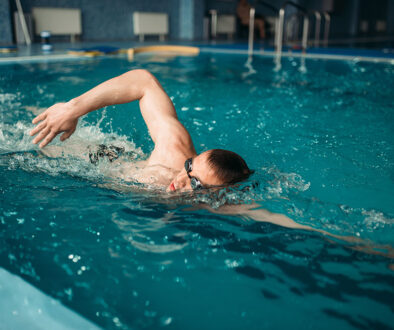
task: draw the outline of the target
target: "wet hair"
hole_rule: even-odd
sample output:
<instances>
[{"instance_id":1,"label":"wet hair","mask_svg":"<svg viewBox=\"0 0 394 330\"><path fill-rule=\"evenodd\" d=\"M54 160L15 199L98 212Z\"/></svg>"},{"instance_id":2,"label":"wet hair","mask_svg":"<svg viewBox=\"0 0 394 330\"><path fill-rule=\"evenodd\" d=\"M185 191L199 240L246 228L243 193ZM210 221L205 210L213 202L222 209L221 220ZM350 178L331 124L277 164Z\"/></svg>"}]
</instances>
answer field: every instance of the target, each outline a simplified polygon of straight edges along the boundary
<instances>
[{"instance_id":1,"label":"wet hair","mask_svg":"<svg viewBox=\"0 0 394 330\"><path fill-rule=\"evenodd\" d=\"M253 171L249 169L245 161L242 157L235 153L231 151L220 149L212 149L209 154L207 159L210 166L215 170L216 174L221 181L225 184L233 184L244 180L248 178L253 172Z\"/></svg>"}]
</instances>

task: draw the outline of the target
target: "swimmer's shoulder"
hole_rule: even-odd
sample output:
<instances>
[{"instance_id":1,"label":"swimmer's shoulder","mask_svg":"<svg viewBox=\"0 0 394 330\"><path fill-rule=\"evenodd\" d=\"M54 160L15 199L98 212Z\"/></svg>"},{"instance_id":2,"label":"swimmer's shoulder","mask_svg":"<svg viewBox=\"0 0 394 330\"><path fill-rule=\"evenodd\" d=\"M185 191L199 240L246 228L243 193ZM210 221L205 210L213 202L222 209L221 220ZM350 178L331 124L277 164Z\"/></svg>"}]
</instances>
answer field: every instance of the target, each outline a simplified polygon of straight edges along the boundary
<instances>
[{"instance_id":1,"label":"swimmer's shoulder","mask_svg":"<svg viewBox=\"0 0 394 330\"><path fill-rule=\"evenodd\" d=\"M160 186L167 186L176 174L178 170L159 164L154 164L150 165L148 159L143 161L139 161L132 164L128 164L127 167L123 171L123 175L125 180L147 184L152 184Z\"/></svg>"}]
</instances>

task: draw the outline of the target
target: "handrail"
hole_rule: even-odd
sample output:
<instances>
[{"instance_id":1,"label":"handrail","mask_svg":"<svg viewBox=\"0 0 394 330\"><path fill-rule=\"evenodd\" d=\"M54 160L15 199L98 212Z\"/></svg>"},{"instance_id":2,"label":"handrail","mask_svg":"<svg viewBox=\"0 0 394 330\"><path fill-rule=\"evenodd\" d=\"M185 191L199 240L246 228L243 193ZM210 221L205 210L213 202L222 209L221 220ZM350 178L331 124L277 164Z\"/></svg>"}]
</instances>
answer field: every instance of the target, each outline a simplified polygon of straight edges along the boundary
<instances>
[{"instance_id":1,"label":"handrail","mask_svg":"<svg viewBox=\"0 0 394 330\"><path fill-rule=\"evenodd\" d=\"M297 24L299 20L299 16L302 16L303 19L303 15L301 14L297 11L298 12L293 13L290 15L286 15L287 17L286 21L284 23L284 32L283 39L282 43L285 44L291 39L292 40L296 40L296 39L293 34L289 34L289 30L294 31L292 32L294 33L296 30L297 34L297 39L298 37L298 32L299 28L298 25L294 25L294 21L293 23L292 21L294 17L297 21ZM290 29L289 29L289 25L292 28Z\"/></svg>"},{"instance_id":2,"label":"handrail","mask_svg":"<svg viewBox=\"0 0 394 330\"><path fill-rule=\"evenodd\" d=\"M258 0L257 3L266 7L275 12L279 12L279 18L276 22L275 31L275 38L274 42L277 56L280 56L282 51L285 8L290 5L302 12L304 18L303 22L302 43L302 51L305 52L307 48L309 24L309 15L307 9L292 1L286 1L279 10L269 3L261 0ZM328 47L328 41L331 17L327 12L320 13L320 12L314 10L313 14L315 18L315 35L314 46L319 46L320 42L321 16L323 15L325 20L324 27L324 46ZM255 11L255 7L250 7L249 24L248 49L248 56L253 56L254 29ZM214 36L216 36L217 14L216 10L210 10L212 20L211 31Z\"/></svg>"},{"instance_id":3,"label":"handrail","mask_svg":"<svg viewBox=\"0 0 394 330\"><path fill-rule=\"evenodd\" d=\"M327 47L328 45L328 41L330 25L331 18L329 14L326 12L323 13L325 19L324 32L324 46Z\"/></svg>"},{"instance_id":4,"label":"handrail","mask_svg":"<svg viewBox=\"0 0 394 330\"><path fill-rule=\"evenodd\" d=\"M277 56L280 56L282 51L283 33L284 20L285 12L285 8L289 5L293 6L300 10L303 14L304 18L303 26L302 41L302 51L305 52L307 47L308 34L309 24L309 19L307 11L305 8L291 1L286 1L282 6L279 11L279 15L278 32L276 35L276 52Z\"/></svg>"},{"instance_id":5,"label":"handrail","mask_svg":"<svg viewBox=\"0 0 394 330\"><path fill-rule=\"evenodd\" d=\"M248 53L249 57L253 55L253 51L254 33L254 26L255 12L255 8L251 6L249 16L249 24L248 45ZM258 0L257 3L266 7L277 13L279 12L279 9L278 9L269 3L261 0ZM275 35L277 32L277 27L275 27ZM276 36L275 39L276 41Z\"/></svg>"},{"instance_id":6,"label":"handrail","mask_svg":"<svg viewBox=\"0 0 394 330\"><path fill-rule=\"evenodd\" d=\"M306 8L292 1L285 1L281 7L281 10L283 7L283 9L288 5L290 5L296 8L302 12L306 15L308 14L308 12Z\"/></svg>"},{"instance_id":7,"label":"handrail","mask_svg":"<svg viewBox=\"0 0 394 330\"><path fill-rule=\"evenodd\" d=\"M211 37L215 39L216 39L217 35L217 10L213 10L215 9L209 11L209 12L211 15Z\"/></svg>"},{"instance_id":8,"label":"handrail","mask_svg":"<svg viewBox=\"0 0 394 330\"><path fill-rule=\"evenodd\" d=\"M27 45L31 45L31 40L27 27L25 18L22 7L20 1L21 0L15 0L19 17L20 22L24 36L24 37L26 44Z\"/></svg>"},{"instance_id":9,"label":"handrail","mask_svg":"<svg viewBox=\"0 0 394 330\"><path fill-rule=\"evenodd\" d=\"M314 43L315 47L318 47L320 43L320 34L321 20L321 16L320 12L316 11L314 11L315 23L315 38Z\"/></svg>"},{"instance_id":10,"label":"handrail","mask_svg":"<svg viewBox=\"0 0 394 330\"><path fill-rule=\"evenodd\" d=\"M250 8L249 19L249 26L248 45L248 55L250 58L253 54L254 42L254 24L255 12L255 8L253 7Z\"/></svg>"},{"instance_id":11,"label":"handrail","mask_svg":"<svg viewBox=\"0 0 394 330\"><path fill-rule=\"evenodd\" d=\"M315 47L319 47L320 43L321 45L320 39L322 20L322 15L323 15L325 19L324 30L325 39L324 44L327 48L328 36L328 30L330 22L330 16L327 12L323 13L315 10L313 11L308 12L309 16L310 17L315 18L314 35L314 39L313 44ZM297 16L299 15L295 14L293 14Z\"/></svg>"}]
</instances>

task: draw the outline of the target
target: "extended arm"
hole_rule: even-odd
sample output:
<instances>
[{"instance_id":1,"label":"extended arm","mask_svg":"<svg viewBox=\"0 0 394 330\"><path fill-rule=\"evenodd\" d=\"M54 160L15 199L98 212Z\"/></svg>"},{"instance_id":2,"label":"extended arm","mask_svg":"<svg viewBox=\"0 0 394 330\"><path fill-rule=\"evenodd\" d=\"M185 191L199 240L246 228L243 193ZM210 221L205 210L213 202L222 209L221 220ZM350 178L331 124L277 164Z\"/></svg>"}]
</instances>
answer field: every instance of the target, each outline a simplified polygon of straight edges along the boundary
<instances>
[{"instance_id":1,"label":"extended arm","mask_svg":"<svg viewBox=\"0 0 394 330\"><path fill-rule=\"evenodd\" d=\"M59 133L63 132L61 139L63 141L72 135L75 130L78 120L78 118L92 111L111 105L131 102L139 99L141 112L148 127L151 137L155 143L162 138L167 140L176 139L183 139L187 143L192 144L189 134L178 120L174 107L170 99L154 76L145 70L133 70L105 82L66 103L59 103L49 108L33 120L33 124L38 124L30 133L30 135L38 135L34 138L33 143L37 143L41 141L40 148L44 147L54 139Z\"/></svg>"},{"instance_id":2,"label":"extended arm","mask_svg":"<svg viewBox=\"0 0 394 330\"><path fill-rule=\"evenodd\" d=\"M350 243L349 248L371 254L378 254L390 258L394 258L394 250L392 246L388 245L380 245L367 240L364 240L354 236L343 236L334 234L321 229L314 228L310 226L299 224L285 215L271 212L265 209L262 209L258 203L250 204L224 205L216 209L204 204L199 205L199 207L204 208L213 213L231 215L262 222L266 222L288 228L319 232L327 237L332 237L336 239Z\"/></svg>"}]
</instances>

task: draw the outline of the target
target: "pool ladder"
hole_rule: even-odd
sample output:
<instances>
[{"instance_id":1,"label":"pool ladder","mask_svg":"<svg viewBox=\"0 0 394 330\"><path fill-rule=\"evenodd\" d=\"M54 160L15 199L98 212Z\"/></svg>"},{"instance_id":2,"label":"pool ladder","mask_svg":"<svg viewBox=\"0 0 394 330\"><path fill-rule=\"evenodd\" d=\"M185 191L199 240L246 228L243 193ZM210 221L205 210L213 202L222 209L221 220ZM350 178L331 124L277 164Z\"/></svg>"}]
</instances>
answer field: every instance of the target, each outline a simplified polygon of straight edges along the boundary
<instances>
[{"instance_id":1,"label":"pool ladder","mask_svg":"<svg viewBox=\"0 0 394 330\"><path fill-rule=\"evenodd\" d=\"M275 33L275 52L277 57L280 57L282 53L283 37L283 33L286 8L289 6L293 6L301 12L303 16L303 26L301 47L303 53L305 53L308 45L309 19L310 13L308 13L307 9L291 1L286 1L279 10L267 2L259 0L258 3L278 13L278 19L276 20ZM321 13L317 11L313 11L312 14L315 19L315 33L314 46L317 47L320 45L320 32L322 13L325 19L324 30L324 39L323 44L326 48L328 44L329 31L331 18L327 12ZM251 7L250 11L249 24L248 47L248 55L253 57L254 31L255 8Z\"/></svg>"}]
</instances>

